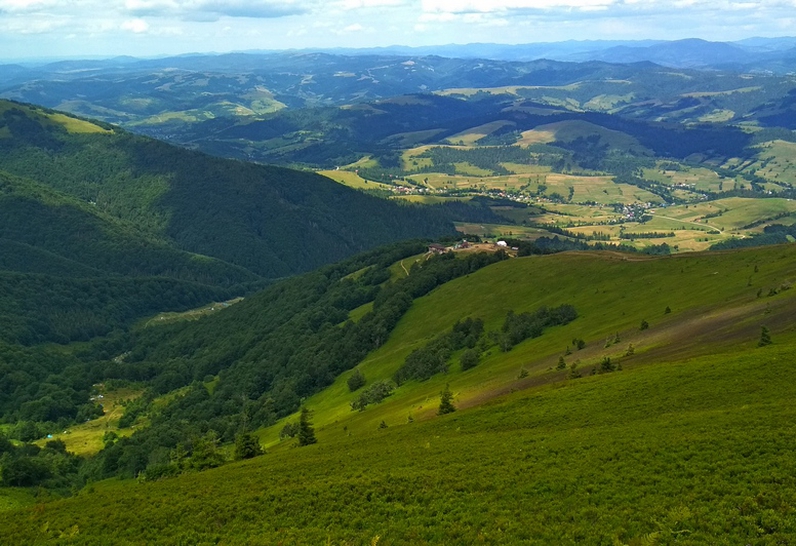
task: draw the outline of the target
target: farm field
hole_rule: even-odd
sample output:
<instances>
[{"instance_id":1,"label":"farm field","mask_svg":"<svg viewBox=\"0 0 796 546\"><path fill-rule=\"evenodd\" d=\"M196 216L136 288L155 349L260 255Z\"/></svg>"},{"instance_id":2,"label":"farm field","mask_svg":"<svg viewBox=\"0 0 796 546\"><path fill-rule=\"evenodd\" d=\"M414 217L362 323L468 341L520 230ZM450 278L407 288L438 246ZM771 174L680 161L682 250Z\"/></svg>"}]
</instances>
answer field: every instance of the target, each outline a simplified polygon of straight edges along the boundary
<instances>
[{"instance_id":1,"label":"farm field","mask_svg":"<svg viewBox=\"0 0 796 546\"><path fill-rule=\"evenodd\" d=\"M758 154L755 162L748 163L743 167L746 171L754 169L756 174L773 181L792 185L796 184L796 143L779 140L774 140L760 145Z\"/></svg>"},{"instance_id":2,"label":"farm field","mask_svg":"<svg viewBox=\"0 0 796 546\"><path fill-rule=\"evenodd\" d=\"M464 223L457 222L455 225L457 230L463 234L472 235L477 235L480 237L493 238L497 237L514 238L528 240L533 240L542 237L549 237L551 233L542 229L515 225L484 224Z\"/></svg>"},{"instance_id":3,"label":"farm field","mask_svg":"<svg viewBox=\"0 0 796 546\"><path fill-rule=\"evenodd\" d=\"M704 226L709 229L715 229L740 232L751 229L768 221L777 221L796 213L796 201L778 198L762 199L728 198L699 204L681 205L658 209L652 214L656 217L669 218L692 224Z\"/></svg>"},{"instance_id":4,"label":"farm field","mask_svg":"<svg viewBox=\"0 0 796 546\"><path fill-rule=\"evenodd\" d=\"M361 177L355 172L344 170L327 170L323 171L318 171L318 173L340 184L357 189L390 189L391 186L372 181L366 180Z\"/></svg>"}]
</instances>

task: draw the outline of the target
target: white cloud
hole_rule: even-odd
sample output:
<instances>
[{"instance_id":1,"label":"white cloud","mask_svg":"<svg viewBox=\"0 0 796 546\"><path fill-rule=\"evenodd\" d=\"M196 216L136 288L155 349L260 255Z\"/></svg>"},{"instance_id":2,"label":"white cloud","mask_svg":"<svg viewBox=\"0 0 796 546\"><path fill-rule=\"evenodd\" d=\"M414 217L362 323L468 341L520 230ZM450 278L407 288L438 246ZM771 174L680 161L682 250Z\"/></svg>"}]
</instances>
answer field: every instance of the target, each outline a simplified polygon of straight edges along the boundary
<instances>
[{"instance_id":1,"label":"white cloud","mask_svg":"<svg viewBox=\"0 0 796 546\"><path fill-rule=\"evenodd\" d=\"M124 30L138 34L147 32L149 30L149 26L147 22L142 19L133 19L131 20L124 21L121 25L122 30Z\"/></svg>"},{"instance_id":2,"label":"white cloud","mask_svg":"<svg viewBox=\"0 0 796 546\"><path fill-rule=\"evenodd\" d=\"M471 42L520 43L574 39L674 39L694 37L717 40L729 40L752 36L793 35L796 25L796 0L0 0L0 56L66 55L63 42L68 35L75 38L69 41L88 54L124 52L135 55L213 50L302 48L307 47L366 47L391 44L422 45ZM129 46L118 34L122 28L131 44L133 33L149 37Z\"/></svg>"},{"instance_id":3,"label":"white cloud","mask_svg":"<svg viewBox=\"0 0 796 546\"><path fill-rule=\"evenodd\" d=\"M487 13L520 10L543 10L556 8L579 9L588 9L598 6L602 7L616 4L618 0L422 0L422 9L427 12L438 12L461 13L476 12Z\"/></svg>"},{"instance_id":4,"label":"white cloud","mask_svg":"<svg viewBox=\"0 0 796 546\"><path fill-rule=\"evenodd\" d=\"M403 0L342 0L338 5L343 9L348 10L368 8L396 7L405 6L411 4L411 1Z\"/></svg>"},{"instance_id":5,"label":"white cloud","mask_svg":"<svg viewBox=\"0 0 796 546\"><path fill-rule=\"evenodd\" d=\"M170 17L182 17L190 19L200 19L215 20L221 17L265 18L275 18L306 13L316 6L316 0L126 0L123 8L131 14L140 15Z\"/></svg>"}]
</instances>

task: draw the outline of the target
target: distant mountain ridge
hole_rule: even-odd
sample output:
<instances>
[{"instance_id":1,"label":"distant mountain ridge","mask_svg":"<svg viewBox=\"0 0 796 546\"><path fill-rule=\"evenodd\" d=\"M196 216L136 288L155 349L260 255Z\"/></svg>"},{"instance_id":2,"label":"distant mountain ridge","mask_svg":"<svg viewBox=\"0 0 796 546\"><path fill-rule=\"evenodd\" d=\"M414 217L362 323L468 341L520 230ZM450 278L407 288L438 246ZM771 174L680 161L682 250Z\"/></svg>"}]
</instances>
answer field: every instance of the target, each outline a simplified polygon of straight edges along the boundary
<instances>
[{"instance_id":1,"label":"distant mountain ridge","mask_svg":"<svg viewBox=\"0 0 796 546\"><path fill-rule=\"evenodd\" d=\"M449 44L416 47L399 45L367 48L319 48L280 50L248 50L225 53L199 53L148 59L123 56L106 59L79 60L75 59L37 63L29 62L0 63L0 77L7 85L22 79L27 81L56 73L64 75L69 71L104 70L115 67L150 69L167 65L190 66L194 69L218 69L213 59L238 55L291 57L315 53L323 53L339 56L438 56L448 58L527 62L542 59L570 62L601 61L619 63L647 61L678 68L699 67L708 68L735 67L742 70L756 69L784 73L796 70L796 37L752 37L735 41L713 41L697 38L674 40L576 40L514 44L483 43Z\"/></svg>"}]
</instances>

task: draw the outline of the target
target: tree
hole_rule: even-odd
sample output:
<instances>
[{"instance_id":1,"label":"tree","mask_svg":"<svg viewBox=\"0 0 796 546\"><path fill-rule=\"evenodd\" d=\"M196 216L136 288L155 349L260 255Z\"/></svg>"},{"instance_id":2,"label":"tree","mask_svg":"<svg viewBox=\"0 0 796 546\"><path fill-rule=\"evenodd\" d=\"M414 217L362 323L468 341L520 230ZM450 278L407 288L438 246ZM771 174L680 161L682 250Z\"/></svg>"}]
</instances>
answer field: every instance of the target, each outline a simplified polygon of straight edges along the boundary
<instances>
[{"instance_id":1,"label":"tree","mask_svg":"<svg viewBox=\"0 0 796 546\"><path fill-rule=\"evenodd\" d=\"M649 324L646 320L642 320L640 324L640 330L645 330L649 328Z\"/></svg>"},{"instance_id":2,"label":"tree","mask_svg":"<svg viewBox=\"0 0 796 546\"><path fill-rule=\"evenodd\" d=\"M771 344L772 342L769 329L765 326L761 326L761 334L760 339L758 343L758 347L762 347Z\"/></svg>"},{"instance_id":3,"label":"tree","mask_svg":"<svg viewBox=\"0 0 796 546\"><path fill-rule=\"evenodd\" d=\"M298 436L299 446L305 446L313 444L317 442L312 424L310 418L312 412L304 406L301 411L297 436Z\"/></svg>"},{"instance_id":4,"label":"tree","mask_svg":"<svg viewBox=\"0 0 796 546\"><path fill-rule=\"evenodd\" d=\"M479 355L477 350L473 349L466 349L462 354L460 359L461 365L461 369L464 371L470 369L474 367L478 364L479 360Z\"/></svg>"},{"instance_id":5,"label":"tree","mask_svg":"<svg viewBox=\"0 0 796 546\"><path fill-rule=\"evenodd\" d=\"M563 356L560 356L558 362L556 369L558 370L562 370L566 368L566 364L565 360Z\"/></svg>"},{"instance_id":6,"label":"tree","mask_svg":"<svg viewBox=\"0 0 796 546\"><path fill-rule=\"evenodd\" d=\"M449 388L449 385L446 385L445 389L441 392L439 409L438 410L438 415L443 415L455 412L456 409L453 403L453 395Z\"/></svg>"},{"instance_id":7,"label":"tree","mask_svg":"<svg viewBox=\"0 0 796 546\"><path fill-rule=\"evenodd\" d=\"M52 475L45 462L36 458L28 457L7 458L0 473L4 485L14 487L24 487L37 485Z\"/></svg>"},{"instance_id":8,"label":"tree","mask_svg":"<svg viewBox=\"0 0 796 546\"><path fill-rule=\"evenodd\" d=\"M359 368L356 368L351 376L348 378L347 383L350 392L354 392L366 384L366 379L364 375Z\"/></svg>"},{"instance_id":9,"label":"tree","mask_svg":"<svg viewBox=\"0 0 796 546\"><path fill-rule=\"evenodd\" d=\"M671 313L671 309L668 305L665 309L664 314L669 314Z\"/></svg>"},{"instance_id":10,"label":"tree","mask_svg":"<svg viewBox=\"0 0 796 546\"><path fill-rule=\"evenodd\" d=\"M280 440L284 440L286 438L293 438L297 435L298 431L298 424L296 423L286 422L284 426L281 430L279 436Z\"/></svg>"},{"instance_id":11,"label":"tree","mask_svg":"<svg viewBox=\"0 0 796 546\"><path fill-rule=\"evenodd\" d=\"M259 442L259 440L250 433L244 432L236 436L234 455L235 460L249 459L257 456L263 454L263 450Z\"/></svg>"},{"instance_id":12,"label":"tree","mask_svg":"<svg viewBox=\"0 0 796 546\"><path fill-rule=\"evenodd\" d=\"M190 459L190 465L192 469L201 470L220 466L225 462L224 455L218 451L218 446L220 441L216 431L211 429L205 435L192 438L192 451Z\"/></svg>"}]
</instances>

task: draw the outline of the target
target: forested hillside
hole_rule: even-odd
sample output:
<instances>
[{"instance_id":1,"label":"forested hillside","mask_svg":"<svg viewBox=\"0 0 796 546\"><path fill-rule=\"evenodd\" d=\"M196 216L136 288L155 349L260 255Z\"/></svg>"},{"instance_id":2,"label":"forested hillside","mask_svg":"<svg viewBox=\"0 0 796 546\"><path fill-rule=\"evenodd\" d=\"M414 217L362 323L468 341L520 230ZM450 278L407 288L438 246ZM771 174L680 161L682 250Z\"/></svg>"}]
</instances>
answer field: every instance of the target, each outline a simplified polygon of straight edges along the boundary
<instances>
[{"instance_id":1,"label":"forested hillside","mask_svg":"<svg viewBox=\"0 0 796 546\"><path fill-rule=\"evenodd\" d=\"M403 207L348 190L317 175L208 157L160 142L97 126L93 133L82 126L70 133L70 126L57 123L50 112L5 102L0 103L3 116L0 144L0 170L32 180L89 205L108 218L173 248L212 257L243 268L260 277L273 278L305 271L386 242L453 232L448 220L415 207Z\"/></svg>"},{"instance_id":2,"label":"forested hillside","mask_svg":"<svg viewBox=\"0 0 796 546\"><path fill-rule=\"evenodd\" d=\"M404 206L343 187L319 175L214 158L127 133L122 130L32 106L0 101L0 382L0 416L3 422L27 427L21 436L33 438L95 415L100 407L88 400L94 384L107 378L152 379L152 372L140 371L133 374L117 360L131 330L140 320L165 311L182 312L210 303L250 294L280 278L309 270L390 241L454 233L449 216L415 206ZM191 373L169 383L180 387L196 377ZM105 337L100 350L89 342Z\"/></svg>"}]
</instances>

